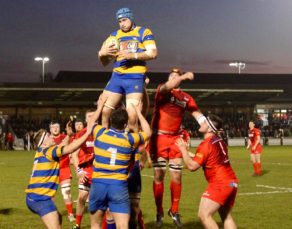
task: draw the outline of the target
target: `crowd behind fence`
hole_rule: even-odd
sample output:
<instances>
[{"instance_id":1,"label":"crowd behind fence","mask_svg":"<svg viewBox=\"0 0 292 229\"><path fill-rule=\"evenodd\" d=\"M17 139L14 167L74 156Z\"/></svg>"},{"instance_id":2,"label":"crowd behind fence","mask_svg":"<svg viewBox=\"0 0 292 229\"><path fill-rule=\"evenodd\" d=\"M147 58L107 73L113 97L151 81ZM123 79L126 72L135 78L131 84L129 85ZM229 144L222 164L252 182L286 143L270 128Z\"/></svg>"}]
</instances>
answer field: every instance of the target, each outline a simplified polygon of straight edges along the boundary
<instances>
[{"instance_id":1,"label":"crowd behind fence","mask_svg":"<svg viewBox=\"0 0 292 229\"><path fill-rule=\"evenodd\" d=\"M37 131L42 128L48 129L51 119L28 119L21 117L12 116L1 120L0 145L0 149L11 149L11 143L8 143L7 137L9 133L13 133L15 139L23 139L24 145L27 145L28 137L28 133ZM264 145L270 145L270 139L279 139L279 145L285 144L283 139L286 138L292 137L292 123L289 119L279 118L271 118L265 122L260 119L257 119L257 126L261 129L262 135L262 140ZM226 114L224 115L220 115L224 122L223 128L225 132L227 139L231 139L240 138L247 140L248 126L249 121L244 113L233 115ZM189 133L192 138L202 138L198 131L199 126L195 120L190 116L186 115L183 122L183 126ZM66 124L68 120L61 118L54 118L61 124L61 130L64 130ZM148 120L151 120L151 117L148 117Z\"/></svg>"}]
</instances>

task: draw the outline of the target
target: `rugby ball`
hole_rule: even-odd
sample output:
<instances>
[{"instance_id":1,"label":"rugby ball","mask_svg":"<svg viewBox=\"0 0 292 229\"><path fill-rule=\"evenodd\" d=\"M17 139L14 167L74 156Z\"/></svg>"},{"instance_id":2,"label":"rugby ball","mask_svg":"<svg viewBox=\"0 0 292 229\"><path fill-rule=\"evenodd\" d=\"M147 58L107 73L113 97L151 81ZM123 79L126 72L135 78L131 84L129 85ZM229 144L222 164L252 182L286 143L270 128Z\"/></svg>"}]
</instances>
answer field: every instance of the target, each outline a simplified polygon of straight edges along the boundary
<instances>
[{"instance_id":1,"label":"rugby ball","mask_svg":"<svg viewBox=\"0 0 292 229\"><path fill-rule=\"evenodd\" d=\"M114 48L119 49L119 42L117 38L113 36L111 36L107 38L105 42L108 47L113 45Z\"/></svg>"}]
</instances>

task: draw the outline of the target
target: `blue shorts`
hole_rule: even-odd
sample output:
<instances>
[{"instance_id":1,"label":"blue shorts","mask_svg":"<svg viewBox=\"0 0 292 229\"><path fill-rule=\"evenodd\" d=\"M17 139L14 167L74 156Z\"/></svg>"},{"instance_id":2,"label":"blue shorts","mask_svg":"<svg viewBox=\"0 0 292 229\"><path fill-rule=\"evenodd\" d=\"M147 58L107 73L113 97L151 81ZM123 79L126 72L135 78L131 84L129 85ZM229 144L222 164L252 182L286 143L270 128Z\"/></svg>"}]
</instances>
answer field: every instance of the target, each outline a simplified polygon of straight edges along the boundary
<instances>
[{"instance_id":1,"label":"blue shorts","mask_svg":"<svg viewBox=\"0 0 292 229\"><path fill-rule=\"evenodd\" d=\"M144 90L145 78L145 74L121 74L114 72L113 72L110 80L107 85L106 84L105 90L116 93L125 95L133 93L142 93L143 95ZM131 75L136 76L138 77L136 78L132 78Z\"/></svg>"},{"instance_id":2,"label":"blue shorts","mask_svg":"<svg viewBox=\"0 0 292 229\"><path fill-rule=\"evenodd\" d=\"M112 212L117 213L122 213L129 214L130 212L130 206L128 190L127 185L108 184L102 183L92 183L91 186L89 200L89 205L88 207L90 212L93 213L97 211L98 210L106 211L107 208L109 208L111 213Z\"/></svg>"},{"instance_id":3,"label":"blue shorts","mask_svg":"<svg viewBox=\"0 0 292 229\"><path fill-rule=\"evenodd\" d=\"M26 204L29 209L34 213L37 214L42 217L43 216L47 214L52 212L57 211L57 209L54 202L50 199L42 201L35 201L31 199L27 196L26 197Z\"/></svg>"},{"instance_id":4,"label":"blue shorts","mask_svg":"<svg viewBox=\"0 0 292 229\"><path fill-rule=\"evenodd\" d=\"M140 171L139 162L135 162L135 164L133 168L130 172L130 174L128 178L128 187L129 193L141 193L141 175Z\"/></svg>"}]
</instances>

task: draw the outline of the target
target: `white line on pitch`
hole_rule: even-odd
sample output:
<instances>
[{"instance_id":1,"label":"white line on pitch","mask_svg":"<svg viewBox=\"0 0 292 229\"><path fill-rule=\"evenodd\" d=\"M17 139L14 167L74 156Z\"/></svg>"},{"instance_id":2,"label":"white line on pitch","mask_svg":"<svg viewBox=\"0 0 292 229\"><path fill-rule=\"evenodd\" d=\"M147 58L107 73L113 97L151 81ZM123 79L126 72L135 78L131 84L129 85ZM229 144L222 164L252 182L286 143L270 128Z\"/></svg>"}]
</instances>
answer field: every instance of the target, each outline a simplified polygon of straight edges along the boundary
<instances>
[{"instance_id":1,"label":"white line on pitch","mask_svg":"<svg viewBox=\"0 0 292 229\"><path fill-rule=\"evenodd\" d=\"M292 193L292 190L288 190L284 191L279 191L263 192L258 192L242 193L237 194L240 196L245 196L256 195L260 195L275 194L288 193Z\"/></svg>"},{"instance_id":2,"label":"white line on pitch","mask_svg":"<svg viewBox=\"0 0 292 229\"><path fill-rule=\"evenodd\" d=\"M280 187L265 185L256 185L256 187L261 187L271 189L276 189L285 190L292 191L292 188Z\"/></svg>"},{"instance_id":3,"label":"white line on pitch","mask_svg":"<svg viewBox=\"0 0 292 229\"><path fill-rule=\"evenodd\" d=\"M153 178L155 177L152 175L141 174L141 176Z\"/></svg>"}]
</instances>

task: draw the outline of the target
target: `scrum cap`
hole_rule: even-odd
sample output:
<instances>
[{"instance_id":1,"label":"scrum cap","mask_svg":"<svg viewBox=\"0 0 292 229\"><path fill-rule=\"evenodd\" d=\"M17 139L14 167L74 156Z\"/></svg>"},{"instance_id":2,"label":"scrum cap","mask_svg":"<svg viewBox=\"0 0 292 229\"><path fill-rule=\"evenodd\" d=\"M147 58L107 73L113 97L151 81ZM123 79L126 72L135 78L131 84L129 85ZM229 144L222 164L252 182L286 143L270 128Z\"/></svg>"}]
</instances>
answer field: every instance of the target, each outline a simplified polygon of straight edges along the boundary
<instances>
[{"instance_id":1,"label":"scrum cap","mask_svg":"<svg viewBox=\"0 0 292 229\"><path fill-rule=\"evenodd\" d=\"M134 19L134 15L130 9L126 7L119 9L116 13L116 19L118 20L122 18L129 18L133 23Z\"/></svg>"}]
</instances>

